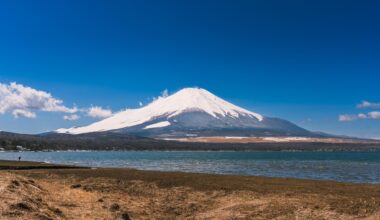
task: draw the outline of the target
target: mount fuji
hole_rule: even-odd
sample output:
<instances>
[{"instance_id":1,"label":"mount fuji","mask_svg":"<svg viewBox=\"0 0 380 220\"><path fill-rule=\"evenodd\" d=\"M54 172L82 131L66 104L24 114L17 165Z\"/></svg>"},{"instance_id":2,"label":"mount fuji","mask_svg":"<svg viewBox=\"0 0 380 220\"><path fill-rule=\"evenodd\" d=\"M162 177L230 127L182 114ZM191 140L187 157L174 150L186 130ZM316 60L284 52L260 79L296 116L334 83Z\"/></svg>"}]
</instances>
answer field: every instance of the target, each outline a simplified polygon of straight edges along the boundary
<instances>
[{"instance_id":1,"label":"mount fuji","mask_svg":"<svg viewBox=\"0 0 380 220\"><path fill-rule=\"evenodd\" d=\"M197 137L216 136L244 136L248 137L275 136L305 136L303 137L317 136L317 134L304 129L288 121L282 119L267 117L240 107L228 102L201 88L185 88L169 96L159 98L144 107L136 109L130 109L117 113L110 117L105 119L83 127L63 128L55 131L56 133L75 134L81 134L99 132L107 132L132 134L146 137L163 138Z\"/></svg>"}]
</instances>

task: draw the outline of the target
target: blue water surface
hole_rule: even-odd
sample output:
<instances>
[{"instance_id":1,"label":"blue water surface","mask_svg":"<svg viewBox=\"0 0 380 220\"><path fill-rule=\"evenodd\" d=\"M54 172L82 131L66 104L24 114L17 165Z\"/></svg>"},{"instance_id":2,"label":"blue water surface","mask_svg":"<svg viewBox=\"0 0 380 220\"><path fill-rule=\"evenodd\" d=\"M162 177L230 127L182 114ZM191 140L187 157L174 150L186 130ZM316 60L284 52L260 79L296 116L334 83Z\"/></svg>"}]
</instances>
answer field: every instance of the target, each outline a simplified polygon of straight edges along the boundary
<instances>
[{"instance_id":1,"label":"blue water surface","mask_svg":"<svg viewBox=\"0 0 380 220\"><path fill-rule=\"evenodd\" d=\"M93 152L0 152L0 159L7 159L14 160L21 156L23 160L36 161L40 161L52 163L89 166L94 167L112 167L135 168L145 170L176 171L223 174L257 176L282 177L327 180L333 180L345 182L364 183L380 183L380 152L233 152L177 151L127 151L123 152L117 151L97 151Z\"/></svg>"}]
</instances>

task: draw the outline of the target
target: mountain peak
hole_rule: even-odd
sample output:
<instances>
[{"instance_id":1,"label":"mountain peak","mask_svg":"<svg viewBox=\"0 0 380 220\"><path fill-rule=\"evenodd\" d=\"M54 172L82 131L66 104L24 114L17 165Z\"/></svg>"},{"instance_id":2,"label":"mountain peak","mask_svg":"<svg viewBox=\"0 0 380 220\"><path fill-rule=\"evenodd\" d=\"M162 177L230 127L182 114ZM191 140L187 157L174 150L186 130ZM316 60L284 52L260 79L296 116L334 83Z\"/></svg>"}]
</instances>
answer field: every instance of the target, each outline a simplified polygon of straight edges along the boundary
<instances>
[{"instance_id":1,"label":"mountain peak","mask_svg":"<svg viewBox=\"0 0 380 220\"><path fill-rule=\"evenodd\" d=\"M249 116L257 118L259 121L263 120L263 116L261 115L247 110L232 104L216 96L210 92L204 89L200 88L185 88L177 92L172 95L166 97L162 97L154 102L145 107L150 107L155 109L158 108L162 109L171 116L174 116L187 111L201 111L205 112L214 117L224 117L228 116L233 117L238 117L241 115Z\"/></svg>"},{"instance_id":2,"label":"mountain peak","mask_svg":"<svg viewBox=\"0 0 380 220\"><path fill-rule=\"evenodd\" d=\"M191 100L197 99L212 98L216 97L215 95L208 91L204 89L197 87L191 87L187 88L184 88L169 96L161 97L158 99L163 99L168 98L172 99L177 98L175 99L184 98Z\"/></svg>"},{"instance_id":3,"label":"mountain peak","mask_svg":"<svg viewBox=\"0 0 380 220\"><path fill-rule=\"evenodd\" d=\"M265 118L262 115L252 112L232 104L216 96L207 90L200 88L185 88L169 96L161 97L149 104L141 108L135 109L128 109L103 120L84 127L65 129L59 129L55 132L62 133L70 133L75 134L113 130L131 127L141 125L150 121L163 117L167 120L184 113L195 112L203 112L217 119L222 118L233 118L248 117L256 120L260 122ZM166 122L159 124L169 126L169 122L163 121Z\"/></svg>"},{"instance_id":4,"label":"mountain peak","mask_svg":"<svg viewBox=\"0 0 380 220\"><path fill-rule=\"evenodd\" d=\"M174 95L186 95L203 96L215 96L210 92L205 89L197 87L187 87L189 88L184 88L173 94Z\"/></svg>"}]
</instances>

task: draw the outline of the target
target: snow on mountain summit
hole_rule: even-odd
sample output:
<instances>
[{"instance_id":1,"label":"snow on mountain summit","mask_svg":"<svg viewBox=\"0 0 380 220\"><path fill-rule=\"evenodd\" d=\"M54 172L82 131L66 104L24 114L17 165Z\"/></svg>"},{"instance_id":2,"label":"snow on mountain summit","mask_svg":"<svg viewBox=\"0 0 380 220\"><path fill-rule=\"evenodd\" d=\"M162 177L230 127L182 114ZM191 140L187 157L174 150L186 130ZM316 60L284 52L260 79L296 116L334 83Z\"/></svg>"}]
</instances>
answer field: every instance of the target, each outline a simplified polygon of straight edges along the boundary
<instances>
[{"instance_id":1,"label":"snow on mountain summit","mask_svg":"<svg viewBox=\"0 0 380 220\"><path fill-rule=\"evenodd\" d=\"M255 117L260 121L263 119L263 116L249 111L234 105L214 95L206 90L198 88L185 88L174 94L165 98L162 97L157 100L151 104L146 107L151 108L162 113L168 113L169 117L177 115L187 111L203 111L211 115L216 118L229 116L234 117L239 117L239 115L243 115Z\"/></svg>"},{"instance_id":2,"label":"snow on mountain summit","mask_svg":"<svg viewBox=\"0 0 380 220\"><path fill-rule=\"evenodd\" d=\"M143 124L150 121L164 116L168 119L187 112L203 112L215 118L221 118L225 117L238 118L242 116L247 117L254 118L261 122L264 118L262 115L252 112L232 104L216 96L204 89L198 88L185 88L172 95L165 97L160 97L146 106L136 109L128 109L103 120L87 126L74 128L56 130L57 133L62 133L79 134L83 133L107 131L131 127Z\"/></svg>"}]
</instances>

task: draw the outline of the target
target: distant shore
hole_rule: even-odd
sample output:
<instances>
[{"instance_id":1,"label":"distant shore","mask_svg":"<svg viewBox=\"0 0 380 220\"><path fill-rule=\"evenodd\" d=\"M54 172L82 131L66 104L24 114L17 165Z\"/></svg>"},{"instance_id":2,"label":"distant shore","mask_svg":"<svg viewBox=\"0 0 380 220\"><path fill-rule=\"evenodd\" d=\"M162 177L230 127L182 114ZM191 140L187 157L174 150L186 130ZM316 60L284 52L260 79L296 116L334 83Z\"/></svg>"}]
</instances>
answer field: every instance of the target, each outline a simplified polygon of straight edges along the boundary
<instances>
[{"instance_id":1,"label":"distant shore","mask_svg":"<svg viewBox=\"0 0 380 220\"><path fill-rule=\"evenodd\" d=\"M197 142L193 140L183 141L153 140L155 141L144 141L124 144L120 143L114 147L101 143L89 143L78 145L74 143L48 144L35 147L26 146L22 151L92 151L380 151L380 142L304 142L300 141L292 142L237 142ZM16 152L21 151L11 146L0 149L0 152Z\"/></svg>"},{"instance_id":2,"label":"distant shore","mask_svg":"<svg viewBox=\"0 0 380 220\"><path fill-rule=\"evenodd\" d=\"M254 219L372 219L380 218L380 185L339 183L331 181L322 181L276 178L236 176L171 172L143 171L131 169L109 169L101 168L93 169L56 165L34 162L0 161L0 173L3 177L0 181L0 190L3 203L0 204L0 219L157 219L229 219L233 218Z\"/></svg>"},{"instance_id":3,"label":"distant shore","mask_svg":"<svg viewBox=\"0 0 380 220\"><path fill-rule=\"evenodd\" d=\"M55 134L47 135L32 135L18 134L0 131L0 151L17 151L21 150L40 151L60 151L81 150L104 151L140 151L144 150L167 151L266 151L380 151L380 140L374 140L350 139L340 138L318 138L296 137L204 137L180 139L168 140L163 140L130 136L124 134L112 133L104 133L76 135Z\"/></svg>"}]
</instances>

